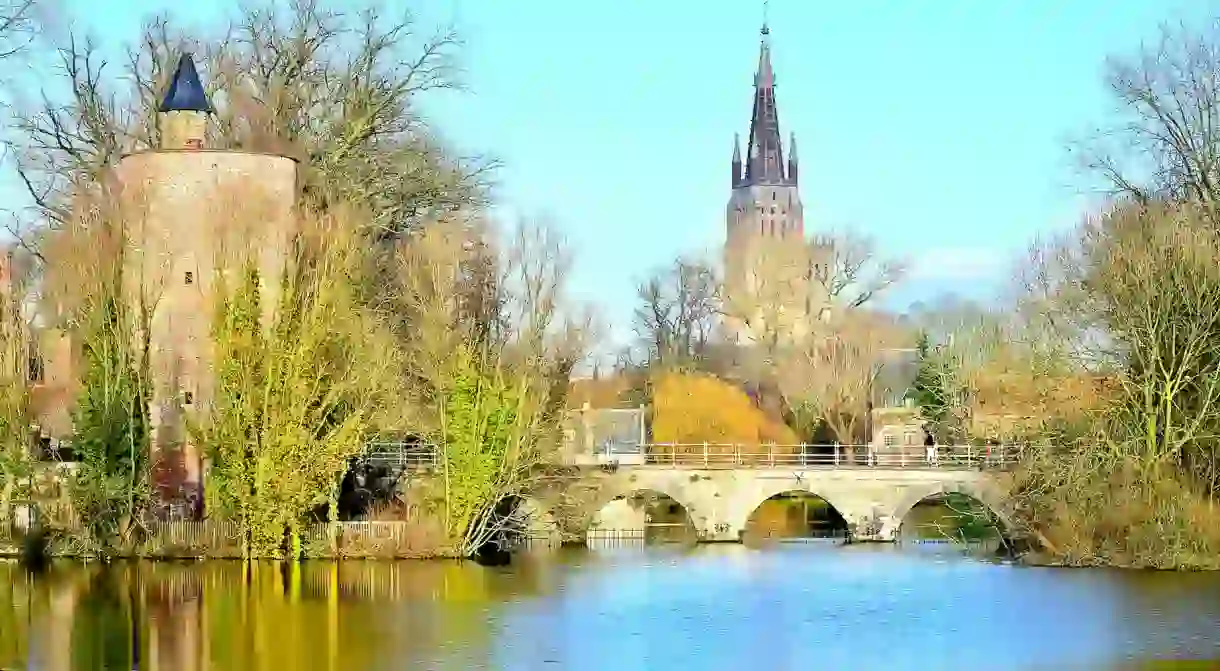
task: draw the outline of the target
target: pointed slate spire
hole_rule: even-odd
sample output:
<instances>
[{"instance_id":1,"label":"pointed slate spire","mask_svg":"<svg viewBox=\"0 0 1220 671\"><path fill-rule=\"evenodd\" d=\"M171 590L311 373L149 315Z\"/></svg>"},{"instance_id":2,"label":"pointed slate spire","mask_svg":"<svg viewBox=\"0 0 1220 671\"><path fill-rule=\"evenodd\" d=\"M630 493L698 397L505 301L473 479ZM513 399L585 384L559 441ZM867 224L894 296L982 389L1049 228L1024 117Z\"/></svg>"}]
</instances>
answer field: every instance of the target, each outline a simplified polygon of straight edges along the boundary
<instances>
[{"instance_id":1,"label":"pointed slate spire","mask_svg":"<svg viewBox=\"0 0 1220 671\"><path fill-rule=\"evenodd\" d=\"M771 64L768 26L764 23L762 30L758 70L755 76L755 88L754 101L744 182L748 184L782 184L786 182L775 92L775 79Z\"/></svg>"},{"instance_id":2,"label":"pointed slate spire","mask_svg":"<svg viewBox=\"0 0 1220 671\"><path fill-rule=\"evenodd\" d=\"M162 113L175 112L189 112L212 113L213 109L207 97L191 55L184 52L180 57L174 76L158 110Z\"/></svg>"},{"instance_id":3,"label":"pointed slate spire","mask_svg":"<svg viewBox=\"0 0 1220 671\"><path fill-rule=\"evenodd\" d=\"M770 88L774 86L774 75L771 63L769 39L769 29L765 23L761 31L761 38L759 62L755 82L755 87Z\"/></svg>"}]
</instances>

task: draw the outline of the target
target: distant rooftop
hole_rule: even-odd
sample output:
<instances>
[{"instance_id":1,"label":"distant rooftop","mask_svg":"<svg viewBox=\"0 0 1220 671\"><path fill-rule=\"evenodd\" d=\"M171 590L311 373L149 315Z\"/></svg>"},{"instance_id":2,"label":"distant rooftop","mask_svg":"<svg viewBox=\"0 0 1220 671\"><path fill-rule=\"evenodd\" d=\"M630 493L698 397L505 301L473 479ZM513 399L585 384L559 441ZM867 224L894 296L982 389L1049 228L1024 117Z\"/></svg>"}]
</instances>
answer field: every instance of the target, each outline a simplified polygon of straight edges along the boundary
<instances>
[{"instance_id":1,"label":"distant rooftop","mask_svg":"<svg viewBox=\"0 0 1220 671\"><path fill-rule=\"evenodd\" d=\"M913 351L890 351L884 353L874 384L874 402L880 407L902 407L904 398L913 385L919 366L918 353Z\"/></svg>"},{"instance_id":2,"label":"distant rooftop","mask_svg":"<svg viewBox=\"0 0 1220 671\"><path fill-rule=\"evenodd\" d=\"M199 77L196 67L189 53L183 53L180 58L172 80L158 110L160 112L187 111L211 113L213 110Z\"/></svg>"}]
</instances>

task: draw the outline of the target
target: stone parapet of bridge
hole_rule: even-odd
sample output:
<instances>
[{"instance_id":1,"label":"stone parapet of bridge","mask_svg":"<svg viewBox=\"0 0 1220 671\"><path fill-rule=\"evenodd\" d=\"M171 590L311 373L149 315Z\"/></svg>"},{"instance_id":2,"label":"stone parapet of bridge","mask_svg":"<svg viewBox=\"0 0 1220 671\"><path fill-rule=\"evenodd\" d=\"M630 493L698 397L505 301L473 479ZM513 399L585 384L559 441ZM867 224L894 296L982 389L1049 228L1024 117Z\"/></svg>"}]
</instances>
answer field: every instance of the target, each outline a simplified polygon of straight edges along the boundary
<instances>
[{"instance_id":1,"label":"stone parapet of bridge","mask_svg":"<svg viewBox=\"0 0 1220 671\"><path fill-rule=\"evenodd\" d=\"M921 468L849 467L689 469L643 466L621 467L604 482L601 495L606 504L644 490L666 495L685 508L702 542L739 542L750 517L764 501L784 493L805 493L821 497L844 517L854 541L894 541L904 518L919 501L950 493L961 493L981 502L1007 524L1009 477L1006 472L959 468ZM604 508L597 523L605 529L627 529L643 525L633 517L642 514L628 506Z\"/></svg>"}]
</instances>

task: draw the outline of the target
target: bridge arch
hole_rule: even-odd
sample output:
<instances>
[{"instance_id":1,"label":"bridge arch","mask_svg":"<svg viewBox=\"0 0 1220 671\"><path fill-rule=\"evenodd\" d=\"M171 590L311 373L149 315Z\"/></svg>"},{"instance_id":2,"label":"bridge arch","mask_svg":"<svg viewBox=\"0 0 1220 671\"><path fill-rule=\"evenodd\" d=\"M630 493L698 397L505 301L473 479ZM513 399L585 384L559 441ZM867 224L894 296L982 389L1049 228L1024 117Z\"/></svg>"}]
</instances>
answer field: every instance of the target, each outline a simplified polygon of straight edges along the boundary
<instances>
[{"instance_id":1,"label":"bridge arch","mask_svg":"<svg viewBox=\"0 0 1220 671\"><path fill-rule=\"evenodd\" d=\"M677 488L668 487L660 483L630 483L610 489L597 500L585 534L587 542L599 533L639 532L641 539L650 521L649 514L659 514L664 518L679 520L673 524L682 524L696 532L700 531L700 514L694 502ZM649 510L649 503L665 504L666 500L670 503L666 508ZM640 501L650 495L660 497L660 501Z\"/></svg>"},{"instance_id":2,"label":"bridge arch","mask_svg":"<svg viewBox=\"0 0 1220 671\"><path fill-rule=\"evenodd\" d=\"M843 520L844 525L848 524L852 513L850 509L843 506L837 498L812 487L807 482L784 479L759 481L759 485L740 495L727 512L729 527L739 533L744 532L750 519L763 504L772 499L785 494L801 494L821 499Z\"/></svg>"},{"instance_id":3,"label":"bridge arch","mask_svg":"<svg viewBox=\"0 0 1220 671\"><path fill-rule=\"evenodd\" d=\"M749 512L741 529L741 540L759 540L769 538L837 537L845 538L849 530L846 516L825 498L806 489L797 488L779 492L763 500ZM779 505L767 506L773 502Z\"/></svg>"},{"instance_id":4,"label":"bridge arch","mask_svg":"<svg viewBox=\"0 0 1220 671\"><path fill-rule=\"evenodd\" d=\"M979 503L995 516L1004 530L1010 530L1014 528L1013 520L1005 500L998 492L987 486L968 482L930 483L927 487L911 488L898 502L881 528L880 537L887 540L897 539L901 526L916 505L922 502L951 494L963 495Z\"/></svg>"}]
</instances>

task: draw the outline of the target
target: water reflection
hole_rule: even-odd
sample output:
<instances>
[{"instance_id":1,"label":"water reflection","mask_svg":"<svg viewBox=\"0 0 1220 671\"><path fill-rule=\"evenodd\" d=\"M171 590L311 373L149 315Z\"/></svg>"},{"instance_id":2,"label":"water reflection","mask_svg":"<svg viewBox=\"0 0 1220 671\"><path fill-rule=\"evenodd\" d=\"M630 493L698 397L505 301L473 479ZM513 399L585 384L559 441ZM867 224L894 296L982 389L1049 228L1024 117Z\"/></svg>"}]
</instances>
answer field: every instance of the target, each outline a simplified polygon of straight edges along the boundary
<instances>
[{"instance_id":1,"label":"water reflection","mask_svg":"<svg viewBox=\"0 0 1220 671\"><path fill-rule=\"evenodd\" d=\"M1033 569L970 560L935 548L913 552L895 546L769 545L765 548L672 545L601 552L575 551L524 556L509 567L490 569L458 562L369 562L242 565L238 563L62 565L34 580L13 564L0 564L0 668L209 671L243 669L609 669L988 668L1133 668L1121 664L1169 659L1220 659L1220 576Z\"/></svg>"},{"instance_id":2,"label":"water reflection","mask_svg":"<svg viewBox=\"0 0 1220 671\"><path fill-rule=\"evenodd\" d=\"M823 498L806 492L785 492L771 497L758 506L748 518L743 539L749 544L756 545L779 541L790 541L812 539L845 539L848 531L846 522L840 513Z\"/></svg>"}]
</instances>

